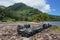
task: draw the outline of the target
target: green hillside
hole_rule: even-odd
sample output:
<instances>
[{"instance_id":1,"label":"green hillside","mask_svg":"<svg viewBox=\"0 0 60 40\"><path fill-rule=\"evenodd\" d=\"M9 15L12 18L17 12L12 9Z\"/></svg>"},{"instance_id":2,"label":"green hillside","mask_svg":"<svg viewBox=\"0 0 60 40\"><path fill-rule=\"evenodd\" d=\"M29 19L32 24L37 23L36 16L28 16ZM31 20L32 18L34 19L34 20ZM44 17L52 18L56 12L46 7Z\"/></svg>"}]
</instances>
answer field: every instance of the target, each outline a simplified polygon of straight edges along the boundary
<instances>
[{"instance_id":1,"label":"green hillside","mask_svg":"<svg viewBox=\"0 0 60 40\"><path fill-rule=\"evenodd\" d=\"M60 21L60 16L53 16L46 13L44 13L41 11L35 8L28 6L23 3L15 3L15 4L8 7L6 7L0 6L0 21L36 21L34 22L41 21Z\"/></svg>"}]
</instances>

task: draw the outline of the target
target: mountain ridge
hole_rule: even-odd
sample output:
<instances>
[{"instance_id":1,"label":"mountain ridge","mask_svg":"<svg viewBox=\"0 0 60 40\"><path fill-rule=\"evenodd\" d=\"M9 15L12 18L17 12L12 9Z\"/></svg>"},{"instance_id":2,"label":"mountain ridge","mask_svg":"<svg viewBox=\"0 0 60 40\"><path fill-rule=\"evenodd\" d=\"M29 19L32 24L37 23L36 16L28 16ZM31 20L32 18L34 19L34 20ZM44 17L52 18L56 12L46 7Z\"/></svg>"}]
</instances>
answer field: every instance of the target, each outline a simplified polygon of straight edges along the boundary
<instances>
[{"instance_id":1,"label":"mountain ridge","mask_svg":"<svg viewBox=\"0 0 60 40\"><path fill-rule=\"evenodd\" d=\"M35 8L29 6L23 3L15 3L15 4L8 7L4 7L6 8L2 10L2 8L0 8L0 16L1 14L0 20L4 20L11 21L9 20L15 21L13 20L18 21L55 21L60 20L60 17L56 16L49 15L48 13L45 13ZM55 20L52 20L53 19Z\"/></svg>"}]
</instances>

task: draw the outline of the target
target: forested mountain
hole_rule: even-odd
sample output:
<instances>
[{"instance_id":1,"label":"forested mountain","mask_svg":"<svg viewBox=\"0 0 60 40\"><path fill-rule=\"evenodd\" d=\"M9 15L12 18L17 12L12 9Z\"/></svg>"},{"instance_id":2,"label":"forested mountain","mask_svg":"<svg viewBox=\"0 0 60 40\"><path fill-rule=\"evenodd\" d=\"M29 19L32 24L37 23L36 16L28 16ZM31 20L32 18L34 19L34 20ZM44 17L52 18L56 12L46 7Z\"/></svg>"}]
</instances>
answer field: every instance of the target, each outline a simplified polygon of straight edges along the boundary
<instances>
[{"instance_id":1,"label":"forested mountain","mask_svg":"<svg viewBox=\"0 0 60 40\"><path fill-rule=\"evenodd\" d=\"M28 6L23 3L15 3L15 4L8 7L0 6L0 21L37 21L35 22L40 21L60 21L60 16L56 16L47 14L48 13L43 13L43 12L35 8Z\"/></svg>"}]
</instances>

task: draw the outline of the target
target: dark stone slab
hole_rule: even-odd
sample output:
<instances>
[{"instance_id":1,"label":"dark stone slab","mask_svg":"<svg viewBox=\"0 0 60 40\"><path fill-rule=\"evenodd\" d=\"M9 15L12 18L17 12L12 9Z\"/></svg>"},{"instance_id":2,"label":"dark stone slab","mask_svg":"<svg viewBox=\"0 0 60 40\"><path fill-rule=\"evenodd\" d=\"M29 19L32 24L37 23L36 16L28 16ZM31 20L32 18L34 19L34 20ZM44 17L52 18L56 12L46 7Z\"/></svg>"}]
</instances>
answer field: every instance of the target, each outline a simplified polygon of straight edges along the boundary
<instances>
[{"instance_id":1,"label":"dark stone slab","mask_svg":"<svg viewBox=\"0 0 60 40\"><path fill-rule=\"evenodd\" d=\"M31 28L29 24L25 24L24 26L18 25L17 30L18 34L24 37L30 37L36 34L37 33L38 33L44 30L45 29L49 28L50 27L52 26L49 24L43 24L41 28L41 26L34 28L36 27L32 28Z\"/></svg>"}]
</instances>

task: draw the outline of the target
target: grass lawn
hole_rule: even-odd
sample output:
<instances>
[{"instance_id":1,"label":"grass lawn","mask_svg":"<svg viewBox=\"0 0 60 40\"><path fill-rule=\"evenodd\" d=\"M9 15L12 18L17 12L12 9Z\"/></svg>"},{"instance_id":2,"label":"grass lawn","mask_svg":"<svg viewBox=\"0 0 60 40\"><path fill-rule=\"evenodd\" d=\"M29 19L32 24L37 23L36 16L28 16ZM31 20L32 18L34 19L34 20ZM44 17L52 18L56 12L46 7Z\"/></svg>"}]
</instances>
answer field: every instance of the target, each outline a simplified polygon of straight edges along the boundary
<instances>
[{"instance_id":1,"label":"grass lawn","mask_svg":"<svg viewBox=\"0 0 60 40\"><path fill-rule=\"evenodd\" d=\"M54 28L50 30L51 32L60 33L60 26L56 26L58 27L54 27Z\"/></svg>"}]
</instances>

